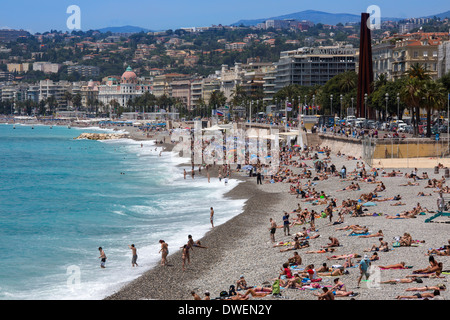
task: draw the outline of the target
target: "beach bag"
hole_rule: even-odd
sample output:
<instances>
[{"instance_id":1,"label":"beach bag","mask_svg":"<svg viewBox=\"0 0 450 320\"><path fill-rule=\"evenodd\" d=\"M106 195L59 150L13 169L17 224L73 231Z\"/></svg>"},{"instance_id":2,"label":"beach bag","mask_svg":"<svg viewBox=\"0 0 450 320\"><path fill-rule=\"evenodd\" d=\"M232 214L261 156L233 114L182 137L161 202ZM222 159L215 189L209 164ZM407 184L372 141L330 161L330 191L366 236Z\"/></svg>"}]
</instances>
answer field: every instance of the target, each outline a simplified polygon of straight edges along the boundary
<instances>
[{"instance_id":1,"label":"beach bag","mask_svg":"<svg viewBox=\"0 0 450 320\"><path fill-rule=\"evenodd\" d=\"M225 298L229 296L229 293L226 291L221 291L220 294L220 298Z\"/></svg>"},{"instance_id":2,"label":"beach bag","mask_svg":"<svg viewBox=\"0 0 450 320\"><path fill-rule=\"evenodd\" d=\"M272 294L275 295L279 295L280 293L280 282L278 278L273 284L272 287Z\"/></svg>"}]
</instances>

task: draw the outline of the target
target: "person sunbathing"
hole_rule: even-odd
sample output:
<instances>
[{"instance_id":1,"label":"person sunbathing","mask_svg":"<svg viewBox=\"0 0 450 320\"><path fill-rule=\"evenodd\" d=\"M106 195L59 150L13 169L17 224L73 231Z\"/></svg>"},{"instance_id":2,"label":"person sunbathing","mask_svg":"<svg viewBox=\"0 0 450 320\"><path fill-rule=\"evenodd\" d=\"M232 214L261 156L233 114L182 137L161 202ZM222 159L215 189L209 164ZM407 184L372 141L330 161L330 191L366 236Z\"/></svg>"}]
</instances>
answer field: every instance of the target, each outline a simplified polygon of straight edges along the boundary
<instances>
[{"instance_id":1,"label":"person sunbathing","mask_svg":"<svg viewBox=\"0 0 450 320\"><path fill-rule=\"evenodd\" d=\"M435 254L439 256L450 256L450 246L446 245L445 247L444 245L444 249L434 249L428 250L427 255Z\"/></svg>"},{"instance_id":2,"label":"person sunbathing","mask_svg":"<svg viewBox=\"0 0 450 320\"><path fill-rule=\"evenodd\" d=\"M410 288L408 288L404 291L422 291L437 290L442 291L446 290L446 286L443 284L439 284L441 285L434 286L416 287Z\"/></svg>"},{"instance_id":3,"label":"person sunbathing","mask_svg":"<svg viewBox=\"0 0 450 320\"><path fill-rule=\"evenodd\" d=\"M415 270L414 269L413 274L421 273L426 274L430 274L435 272L438 271L442 272L443 265L442 262L439 262L435 261L433 256L430 256L429 263L431 264L427 267L422 269Z\"/></svg>"},{"instance_id":4,"label":"person sunbathing","mask_svg":"<svg viewBox=\"0 0 450 320\"><path fill-rule=\"evenodd\" d=\"M405 262L401 262L396 264L384 266L377 266L381 269L406 269L405 266Z\"/></svg>"},{"instance_id":5,"label":"person sunbathing","mask_svg":"<svg viewBox=\"0 0 450 320\"><path fill-rule=\"evenodd\" d=\"M308 251L304 253L308 254L321 253L334 252L335 250L336 249L331 247L329 248L325 248L318 250L312 251Z\"/></svg>"},{"instance_id":6,"label":"person sunbathing","mask_svg":"<svg viewBox=\"0 0 450 320\"><path fill-rule=\"evenodd\" d=\"M369 231L369 229L365 227L365 228L358 230L353 230L348 236L360 235L364 235L368 233Z\"/></svg>"},{"instance_id":7,"label":"person sunbathing","mask_svg":"<svg viewBox=\"0 0 450 320\"><path fill-rule=\"evenodd\" d=\"M340 245L340 244L337 238L333 237L329 237L329 240L332 241L325 246L322 246L322 248L329 247L336 247Z\"/></svg>"},{"instance_id":8,"label":"person sunbathing","mask_svg":"<svg viewBox=\"0 0 450 320\"><path fill-rule=\"evenodd\" d=\"M317 275L320 276L339 276L344 275L344 274L341 268L334 268L336 269L326 272L317 272Z\"/></svg>"},{"instance_id":9,"label":"person sunbathing","mask_svg":"<svg viewBox=\"0 0 450 320\"><path fill-rule=\"evenodd\" d=\"M402 196L398 195L393 197L381 199L373 199L373 201L383 202L386 201L397 201L401 200L401 197Z\"/></svg>"},{"instance_id":10,"label":"person sunbathing","mask_svg":"<svg viewBox=\"0 0 450 320\"><path fill-rule=\"evenodd\" d=\"M376 233L367 235L361 235L357 237L359 238L365 238L378 237L382 237L384 236L382 230L380 230Z\"/></svg>"},{"instance_id":11,"label":"person sunbathing","mask_svg":"<svg viewBox=\"0 0 450 320\"><path fill-rule=\"evenodd\" d=\"M410 277L412 278L397 279L387 280L379 282L381 284L388 284L405 283L411 283L415 282L420 283L424 282L419 278L417 277Z\"/></svg>"},{"instance_id":12,"label":"person sunbathing","mask_svg":"<svg viewBox=\"0 0 450 320\"><path fill-rule=\"evenodd\" d=\"M396 299L413 299L430 298L434 298L435 294L430 292L425 292L423 293L416 293L415 295L411 296L403 296L401 295L396 297Z\"/></svg>"},{"instance_id":13,"label":"person sunbathing","mask_svg":"<svg viewBox=\"0 0 450 320\"><path fill-rule=\"evenodd\" d=\"M364 250L364 252L377 251L385 252L389 251L388 243L385 241L383 241L383 238L379 238L380 244L378 247L376 244L373 245L371 249Z\"/></svg>"},{"instance_id":14,"label":"person sunbathing","mask_svg":"<svg viewBox=\"0 0 450 320\"><path fill-rule=\"evenodd\" d=\"M340 255L336 255L329 257L326 258L329 260L343 260L349 258L357 258L362 257L358 254L354 253L355 254Z\"/></svg>"}]
</instances>

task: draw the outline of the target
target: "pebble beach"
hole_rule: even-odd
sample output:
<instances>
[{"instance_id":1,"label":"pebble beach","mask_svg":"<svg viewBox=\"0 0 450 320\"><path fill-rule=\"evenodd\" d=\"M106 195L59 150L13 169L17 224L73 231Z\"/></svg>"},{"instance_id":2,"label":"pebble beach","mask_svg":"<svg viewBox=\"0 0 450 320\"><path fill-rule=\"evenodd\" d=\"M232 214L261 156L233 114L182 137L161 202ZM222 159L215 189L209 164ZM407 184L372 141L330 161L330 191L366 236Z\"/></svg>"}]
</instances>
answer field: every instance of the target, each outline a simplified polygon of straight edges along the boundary
<instances>
[{"instance_id":1,"label":"pebble beach","mask_svg":"<svg viewBox=\"0 0 450 320\"><path fill-rule=\"evenodd\" d=\"M270 217L281 227L284 212L290 213L290 219L295 217L293 210L300 206L320 213L327 205L314 204L289 192L291 184L283 182L256 184L256 177L249 177L247 172L233 170L230 178L242 181L225 195L231 199L247 199L243 213L212 229L200 241L208 249L194 248L185 271L181 268L181 252L172 247L167 266L156 266L105 299L110 300L192 300L191 291L195 291L202 299L208 290L212 299L219 297L220 291L227 291L243 275L249 286L257 287L271 285L279 276L282 266L292 256L294 251L280 252L281 247L274 247L269 235ZM404 205L391 206L395 201L374 202L373 206L364 207L364 216L354 217L347 213L342 224L334 225L326 218L316 219L316 233L321 236L309 241L309 247L297 250L302 259L302 264L294 268L294 273L313 263L316 269L326 262L328 266L345 262L326 259L333 255L357 254L361 256L374 253L364 251L379 243L378 237L364 238L349 235L352 230L335 230L351 225L366 226L371 234L382 230L384 240L388 242L390 250L386 252L378 252L380 259L372 262L372 266L384 266L405 262L407 269L378 270L380 282L395 279L405 279L413 270L425 268L429 265L427 250L449 244L449 217L437 218L434 223L425 223L437 210L436 202L439 194L435 188L426 188L428 180L416 180L417 185L404 185L413 180L404 176L412 169L396 168L402 173L395 177L384 177L382 168L378 168L378 181L384 183L387 189L377 194L380 199L401 195ZM449 256L435 256L436 260L443 263L443 278L434 279L423 278L423 283L404 283L369 285L363 280L359 287L357 281L360 274L357 264L360 259L352 259L356 266L346 269L346 274L337 277L345 284L347 291L358 293L350 297L336 297L337 300L393 300L402 295L411 296L417 291L406 291L407 288L447 284ZM351 182L336 175L324 180L314 181L314 188L337 200L338 207L344 199L355 199L374 190L377 184L357 181L361 190L344 190ZM262 298L250 296L250 300L286 299L291 300L318 300L315 294L322 293L320 287L333 285L334 276L322 276L318 288L281 288L281 297L269 295ZM349 155L336 155L337 150L331 150L330 162L339 170L345 164L349 178L356 176L352 172L363 161L359 159L350 160ZM292 241L294 235L305 227L309 229L309 224L291 226L289 235L284 235L282 227L276 230L275 237L277 243ZM412 209L419 202L425 212L410 219L390 219L386 218ZM341 245L332 253L305 253L310 250L318 250L329 242L329 237L336 237ZM393 247L394 238L409 233L415 241L412 247ZM433 167L418 170L418 177L427 172L429 179L443 179L444 168L435 173ZM304 160L309 169L315 177L313 160ZM446 301L450 296L447 289L440 293ZM219 179L213 169L210 179ZM206 179L203 169L201 177L196 175L196 179ZM165 142L167 152L171 149L170 144ZM293 172L300 172L299 168L291 167ZM431 196L418 196L419 191ZM337 208L332 221L337 221ZM320 159L326 156L322 153L318 153Z\"/></svg>"}]
</instances>

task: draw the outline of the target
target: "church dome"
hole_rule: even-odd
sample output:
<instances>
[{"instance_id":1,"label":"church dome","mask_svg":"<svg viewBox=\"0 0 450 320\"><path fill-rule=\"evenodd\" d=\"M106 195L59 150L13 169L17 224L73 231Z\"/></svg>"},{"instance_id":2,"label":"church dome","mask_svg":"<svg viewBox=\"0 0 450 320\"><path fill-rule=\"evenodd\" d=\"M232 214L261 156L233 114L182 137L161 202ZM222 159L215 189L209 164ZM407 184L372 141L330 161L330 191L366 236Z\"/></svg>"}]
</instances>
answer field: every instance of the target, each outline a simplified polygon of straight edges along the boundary
<instances>
[{"instance_id":1,"label":"church dome","mask_svg":"<svg viewBox=\"0 0 450 320\"><path fill-rule=\"evenodd\" d=\"M125 82L133 82L137 79L137 75L133 72L131 67L129 66L123 74L122 77L122 81Z\"/></svg>"}]
</instances>

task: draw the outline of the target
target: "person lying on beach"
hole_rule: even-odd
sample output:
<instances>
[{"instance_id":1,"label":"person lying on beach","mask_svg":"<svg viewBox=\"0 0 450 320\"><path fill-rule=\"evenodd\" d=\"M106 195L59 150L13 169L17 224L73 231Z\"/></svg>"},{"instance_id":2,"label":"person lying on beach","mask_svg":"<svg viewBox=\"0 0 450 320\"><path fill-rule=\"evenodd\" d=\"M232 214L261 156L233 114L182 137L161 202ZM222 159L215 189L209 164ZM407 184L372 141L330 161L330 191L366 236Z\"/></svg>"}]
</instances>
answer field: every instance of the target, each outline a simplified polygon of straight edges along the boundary
<instances>
[{"instance_id":1,"label":"person lying on beach","mask_svg":"<svg viewBox=\"0 0 450 320\"><path fill-rule=\"evenodd\" d=\"M430 292L425 292L421 293L417 293L412 296L404 296L400 295L395 298L397 299L413 299L430 298L434 298L435 294Z\"/></svg>"},{"instance_id":2,"label":"person lying on beach","mask_svg":"<svg viewBox=\"0 0 450 320\"><path fill-rule=\"evenodd\" d=\"M393 204L390 204L390 206L401 206L406 205L406 204L400 201Z\"/></svg>"},{"instance_id":3,"label":"person lying on beach","mask_svg":"<svg viewBox=\"0 0 450 320\"><path fill-rule=\"evenodd\" d=\"M401 196L399 195L396 196L388 198L380 199L373 199L373 201L383 202L384 201L397 201L401 200Z\"/></svg>"},{"instance_id":4,"label":"person lying on beach","mask_svg":"<svg viewBox=\"0 0 450 320\"><path fill-rule=\"evenodd\" d=\"M317 275L320 276L340 276L345 274L341 268L336 268L330 271L324 272L317 272Z\"/></svg>"},{"instance_id":5,"label":"person lying on beach","mask_svg":"<svg viewBox=\"0 0 450 320\"><path fill-rule=\"evenodd\" d=\"M424 192L420 192L416 195L419 196L430 196L433 194L425 194Z\"/></svg>"},{"instance_id":6,"label":"person lying on beach","mask_svg":"<svg viewBox=\"0 0 450 320\"><path fill-rule=\"evenodd\" d=\"M366 226L354 225L350 225L348 226L334 229L337 231L340 230L347 230L352 229L354 231L362 230L366 228Z\"/></svg>"},{"instance_id":7,"label":"person lying on beach","mask_svg":"<svg viewBox=\"0 0 450 320\"><path fill-rule=\"evenodd\" d=\"M433 278L442 279L446 277L442 275L442 270L435 270L437 271L432 273L426 274L420 274L406 275L406 278L415 278L413 277L422 278L428 278L435 279Z\"/></svg>"},{"instance_id":8,"label":"person lying on beach","mask_svg":"<svg viewBox=\"0 0 450 320\"><path fill-rule=\"evenodd\" d=\"M349 258L358 258L362 257L358 254L354 253L355 254L340 255L336 255L329 257L326 258L329 260L343 260Z\"/></svg>"},{"instance_id":9,"label":"person lying on beach","mask_svg":"<svg viewBox=\"0 0 450 320\"><path fill-rule=\"evenodd\" d=\"M409 181L405 184L401 184L398 186L418 186L419 184L418 182L414 183L413 183L410 181Z\"/></svg>"},{"instance_id":10,"label":"person lying on beach","mask_svg":"<svg viewBox=\"0 0 450 320\"><path fill-rule=\"evenodd\" d=\"M419 278L417 277L410 277L412 278L396 279L381 281L378 283L383 284L388 284L405 283L411 283L415 282L420 283L424 282Z\"/></svg>"},{"instance_id":11,"label":"person lying on beach","mask_svg":"<svg viewBox=\"0 0 450 320\"><path fill-rule=\"evenodd\" d=\"M307 254L322 253L333 252L337 249L335 249L331 247L326 247L328 248L324 248L319 250L315 250L304 252Z\"/></svg>"},{"instance_id":12,"label":"person lying on beach","mask_svg":"<svg viewBox=\"0 0 450 320\"><path fill-rule=\"evenodd\" d=\"M444 249L434 249L428 250L426 255L437 254L435 255L442 256L450 256L450 246L448 245L444 246Z\"/></svg>"},{"instance_id":13,"label":"person lying on beach","mask_svg":"<svg viewBox=\"0 0 450 320\"><path fill-rule=\"evenodd\" d=\"M396 264L384 266L377 266L378 268L383 269L408 269L405 266L405 262L401 262Z\"/></svg>"},{"instance_id":14,"label":"person lying on beach","mask_svg":"<svg viewBox=\"0 0 450 320\"><path fill-rule=\"evenodd\" d=\"M349 232L348 236L360 235L364 235L368 233L369 231L368 227L360 230L353 230L350 234Z\"/></svg>"},{"instance_id":15,"label":"person lying on beach","mask_svg":"<svg viewBox=\"0 0 450 320\"><path fill-rule=\"evenodd\" d=\"M382 237L384 236L382 230L380 230L376 233L367 235L361 235L357 237L359 238L365 238L378 237Z\"/></svg>"},{"instance_id":16,"label":"person lying on beach","mask_svg":"<svg viewBox=\"0 0 450 320\"><path fill-rule=\"evenodd\" d=\"M401 176L402 174L400 170L398 171L392 170L392 172L386 173L386 175L381 176L384 177L396 177L397 175Z\"/></svg>"},{"instance_id":17,"label":"person lying on beach","mask_svg":"<svg viewBox=\"0 0 450 320\"><path fill-rule=\"evenodd\" d=\"M441 285L434 286L416 287L410 288L408 288L404 291L425 291L434 290L444 291L446 290L446 286L443 284L439 284Z\"/></svg>"}]
</instances>

